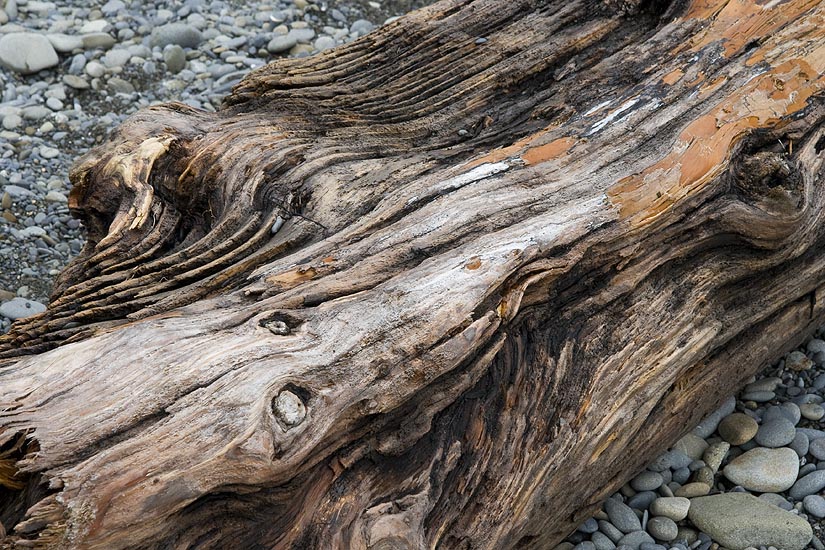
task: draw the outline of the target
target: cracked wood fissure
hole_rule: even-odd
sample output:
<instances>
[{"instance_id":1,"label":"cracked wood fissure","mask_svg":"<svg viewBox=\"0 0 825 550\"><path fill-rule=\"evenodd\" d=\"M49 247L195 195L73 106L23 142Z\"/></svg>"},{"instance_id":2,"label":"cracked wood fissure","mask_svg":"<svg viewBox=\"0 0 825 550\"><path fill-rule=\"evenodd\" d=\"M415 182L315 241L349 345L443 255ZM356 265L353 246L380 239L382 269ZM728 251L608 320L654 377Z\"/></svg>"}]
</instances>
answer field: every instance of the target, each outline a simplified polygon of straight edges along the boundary
<instances>
[{"instance_id":1,"label":"cracked wood fissure","mask_svg":"<svg viewBox=\"0 0 825 550\"><path fill-rule=\"evenodd\" d=\"M548 549L598 508L599 502L746 379L825 319L823 151L825 147L825 7L815 0L549 1L446 0L391 23L354 43L304 59L279 61L250 73L215 115L177 104L152 107L133 116L73 167L70 206L89 230L88 244L57 281L48 312L18 322L0 341L0 549L19 543L41 548Z\"/></svg>"}]
</instances>

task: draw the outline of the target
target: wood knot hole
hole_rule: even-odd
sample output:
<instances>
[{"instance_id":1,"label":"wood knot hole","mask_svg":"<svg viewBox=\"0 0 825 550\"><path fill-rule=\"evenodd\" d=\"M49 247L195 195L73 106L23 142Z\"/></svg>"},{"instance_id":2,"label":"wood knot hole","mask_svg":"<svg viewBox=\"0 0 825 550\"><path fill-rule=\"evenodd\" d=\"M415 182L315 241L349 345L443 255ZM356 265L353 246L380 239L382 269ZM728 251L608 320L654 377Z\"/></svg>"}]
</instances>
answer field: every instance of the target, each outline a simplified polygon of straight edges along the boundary
<instances>
[{"instance_id":1,"label":"wood knot hole","mask_svg":"<svg viewBox=\"0 0 825 550\"><path fill-rule=\"evenodd\" d=\"M303 422L307 414L307 410L303 400L297 395L288 389L284 389L273 399L272 406L272 411L276 418L288 428L296 426Z\"/></svg>"},{"instance_id":2,"label":"wood knot hole","mask_svg":"<svg viewBox=\"0 0 825 550\"><path fill-rule=\"evenodd\" d=\"M272 320L265 323L264 327L274 334L279 335L288 335L291 331L287 323L282 320Z\"/></svg>"}]
</instances>

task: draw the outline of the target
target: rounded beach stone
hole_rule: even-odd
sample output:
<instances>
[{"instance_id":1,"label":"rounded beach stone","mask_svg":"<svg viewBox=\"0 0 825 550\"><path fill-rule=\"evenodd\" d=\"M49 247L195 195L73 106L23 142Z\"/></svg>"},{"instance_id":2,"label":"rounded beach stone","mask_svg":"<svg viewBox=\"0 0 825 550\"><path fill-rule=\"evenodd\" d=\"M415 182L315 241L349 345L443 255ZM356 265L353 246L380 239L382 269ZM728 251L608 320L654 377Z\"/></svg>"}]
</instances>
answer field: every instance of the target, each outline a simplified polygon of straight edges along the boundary
<instances>
[{"instance_id":1,"label":"rounded beach stone","mask_svg":"<svg viewBox=\"0 0 825 550\"><path fill-rule=\"evenodd\" d=\"M795 451L799 457L803 457L808 453L809 449L809 440L806 434L797 430L796 434L793 441L788 446Z\"/></svg>"},{"instance_id":2,"label":"rounded beach stone","mask_svg":"<svg viewBox=\"0 0 825 550\"><path fill-rule=\"evenodd\" d=\"M727 548L745 548L749 546L772 546L786 550L803 550L811 540L813 533L811 526L807 521L794 514L780 509L748 493L725 493L697 498L692 501L689 516L690 521L719 544Z\"/></svg>"},{"instance_id":3,"label":"rounded beach stone","mask_svg":"<svg viewBox=\"0 0 825 550\"><path fill-rule=\"evenodd\" d=\"M599 527L599 531L609 538L614 544L619 541L624 534L618 529L613 524L606 520L598 520Z\"/></svg>"},{"instance_id":4,"label":"rounded beach stone","mask_svg":"<svg viewBox=\"0 0 825 550\"><path fill-rule=\"evenodd\" d=\"M821 419L825 416L825 408L818 404L812 403L807 403L799 406L801 413L803 417L809 420L817 421Z\"/></svg>"},{"instance_id":5,"label":"rounded beach stone","mask_svg":"<svg viewBox=\"0 0 825 550\"><path fill-rule=\"evenodd\" d=\"M689 457L693 460L699 460L709 445L705 440L693 433L689 432L673 445L674 450L679 450Z\"/></svg>"},{"instance_id":6,"label":"rounded beach stone","mask_svg":"<svg viewBox=\"0 0 825 550\"><path fill-rule=\"evenodd\" d=\"M801 500L806 496L816 493L825 487L825 470L816 470L798 479L789 491L790 497L796 500Z\"/></svg>"},{"instance_id":7,"label":"rounded beach stone","mask_svg":"<svg viewBox=\"0 0 825 550\"><path fill-rule=\"evenodd\" d=\"M604 508L612 524L617 528L624 533L629 533L641 530L641 523L639 519L629 506L612 498L605 500Z\"/></svg>"},{"instance_id":8,"label":"rounded beach stone","mask_svg":"<svg viewBox=\"0 0 825 550\"><path fill-rule=\"evenodd\" d=\"M655 543L655 541L646 531L638 530L627 534L620 539L617 545L619 548L623 545L633 549L638 550L642 543Z\"/></svg>"},{"instance_id":9,"label":"rounded beach stone","mask_svg":"<svg viewBox=\"0 0 825 550\"><path fill-rule=\"evenodd\" d=\"M765 492L781 492L790 488L796 480L799 470L799 458L795 451L787 447L774 449L757 447L735 458L724 468L723 473L728 480L750 491Z\"/></svg>"},{"instance_id":10,"label":"rounded beach stone","mask_svg":"<svg viewBox=\"0 0 825 550\"><path fill-rule=\"evenodd\" d=\"M785 359L785 364L786 368L796 371L801 371L810 369L813 365L812 361L803 353L799 351L792 351Z\"/></svg>"},{"instance_id":11,"label":"rounded beach stone","mask_svg":"<svg viewBox=\"0 0 825 550\"><path fill-rule=\"evenodd\" d=\"M690 506L690 499L683 497L660 497L652 502L650 508L650 513L656 516L660 516L667 517L675 521L681 521L687 517Z\"/></svg>"},{"instance_id":12,"label":"rounded beach stone","mask_svg":"<svg viewBox=\"0 0 825 550\"><path fill-rule=\"evenodd\" d=\"M718 441L709 445L704 454L703 455L703 460L714 473L718 471L722 462L727 455L730 449L730 444L724 441Z\"/></svg>"},{"instance_id":13,"label":"rounded beach stone","mask_svg":"<svg viewBox=\"0 0 825 550\"><path fill-rule=\"evenodd\" d=\"M808 452L818 460L825 460L825 439L819 438L810 443L809 447Z\"/></svg>"},{"instance_id":14,"label":"rounded beach stone","mask_svg":"<svg viewBox=\"0 0 825 550\"><path fill-rule=\"evenodd\" d=\"M682 486L673 493L677 497L682 497L691 498L706 495L710 492L710 485L700 482L692 482Z\"/></svg>"},{"instance_id":15,"label":"rounded beach stone","mask_svg":"<svg viewBox=\"0 0 825 550\"><path fill-rule=\"evenodd\" d=\"M659 473L646 470L639 474L630 481L630 484L633 489L637 491L652 491L658 489L663 483L663 476Z\"/></svg>"},{"instance_id":16,"label":"rounded beach stone","mask_svg":"<svg viewBox=\"0 0 825 550\"><path fill-rule=\"evenodd\" d=\"M808 495L803 500L803 505L806 512L811 515L819 519L825 518L825 498L819 495Z\"/></svg>"},{"instance_id":17,"label":"rounded beach stone","mask_svg":"<svg viewBox=\"0 0 825 550\"><path fill-rule=\"evenodd\" d=\"M773 448L785 446L792 442L796 434L796 429L793 423L786 418L776 418L764 423L759 427L754 439L760 446Z\"/></svg>"},{"instance_id":18,"label":"rounded beach stone","mask_svg":"<svg viewBox=\"0 0 825 550\"><path fill-rule=\"evenodd\" d=\"M596 532L591 535L591 541L594 545L597 550L612 550L616 548L615 543L611 540L607 536L600 532Z\"/></svg>"},{"instance_id":19,"label":"rounded beach stone","mask_svg":"<svg viewBox=\"0 0 825 550\"><path fill-rule=\"evenodd\" d=\"M0 39L0 64L15 72L23 74L31 74L58 64L59 58L51 42L43 35L35 33L21 32L5 34Z\"/></svg>"},{"instance_id":20,"label":"rounded beach stone","mask_svg":"<svg viewBox=\"0 0 825 550\"><path fill-rule=\"evenodd\" d=\"M675 522L670 518L662 516L656 516L648 520L647 529L650 534L657 539L664 541L670 541L676 538L678 532L678 528Z\"/></svg>"},{"instance_id":21,"label":"rounded beach stone","mask_svg":"<svg viewBox=\"0 0 825 550\"><path fill-rule=\"evenodd\" d=\"M740 445L749 441L755 436L759 428L758 424L754 419L747 415L742 413L733 413L722 420L719 425L718 430L720 436L731 445Z\"/></svg>"}]
</instances>

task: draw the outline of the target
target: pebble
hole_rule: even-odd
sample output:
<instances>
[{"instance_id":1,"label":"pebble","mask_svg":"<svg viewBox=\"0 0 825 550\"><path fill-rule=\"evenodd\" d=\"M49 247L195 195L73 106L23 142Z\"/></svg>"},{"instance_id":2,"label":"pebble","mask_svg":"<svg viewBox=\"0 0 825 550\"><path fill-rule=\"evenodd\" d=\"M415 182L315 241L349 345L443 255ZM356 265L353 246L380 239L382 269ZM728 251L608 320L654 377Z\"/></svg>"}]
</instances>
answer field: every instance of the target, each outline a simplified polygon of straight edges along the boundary
<instances>
[{"instance_id":1,"label":"pebble","mask_svg":"<svg viewBox=\"0 0 825 550\"><path fill-rule=\"evenodd\" d=\"M92 61L87 63L84 70L85 70L86 74L93 78L99 78L103 76L105 72L105 67L103 64L96 61Z\"/></svg>"},{"instance_id":2,"label":"pebble","mask_svg":"<svg viewBox=\"0 0 825 550\"><path fill-rule=\"evenodd\" d=\"M691 482L683 485L674 492L674 496L690 498L706 495L710 492L710 487L708 484L700 482Z\"/></svg>"},{"instance_id":3,"label":"pebble","mask_svg":"<svg viewBox=\"0 0 825 550\"><path fill-rule=\"evenodd\" d=\"M751 440L756 434L759 428L758 423L754 419L747 415L742 413L733 413L722 420L718 428L719 434L728 444L737 446L741 445Z\"/></svg>"},{"instance_id":4,"label":"pebble","mask_svg":"<svg viewBox=\"0 0 825 550\"><path fill-rule=\"evenodd\" d=\"M40 34L25 32L4 34L0 40L0 65L4 66L13 71L23 74L31 74L57 65L59 61L57 53L49 40L44 36Z\"/></svg>"},{"instance_id":5,"label":"pebble","mask_svg":"<svg viewBox=\"0 0 825 550\"><path fill-rule=\"evenodd\" d=\"M809 523L796 515L769 504L747 493L736 493L732 492L696 498L692 501L689 516L691 522L725 548L745 548L749 546L767 546L771 545L784 550L803 550L811 540L813 532Z\"/></svg>"},{"instance_id":6,"label":"pebble","mask_svg":"<svg viewBox=\"0 0 825 550\"><path fill-rule=\"evenodd\" d=\"M785 366L790 369L796 371L802 371L810 369L814 363L803 353L799 351L793 351L785 358Z\"/></svg>"},{"instance_id":7,"label":"pebble","mask_svg":"<svg viewBox=\"0 0 825 550\"><path fill-rule=\"evenodd\" d=\"M812 403L807 403L799 406L801 413L802 417L813 421L817 421L821 419L825 416L825 408L818 404Z\"/></svg>"},{"instance_id":8,"label":"pebble","mask_svg":"<svg viewBox=\"0 0 825 550\"><path fill-rule=\"evenodd\" d=\"M621 539L624 534L617 528L613 524L606 520L598 520L599 527L599 531L609 538L613 543L617 543Z\"/></svg>"},{"instance_id":9,"label":"pebble","mask_svg":"<svg viewBox=\"0 0 825 550\"><path fill-rule=\"evenodd\" d=\"M659 540L666 541L670 541L675 539L678 533L678 528L675 522L670 518L662 516L654 516L648 521L647 530L652 536Z\"/></svg>"},{"instance_id":10,"label":"pebble","mask_svg":"<svg viewBox=\"0 0 825 550\"><path fill-rule=\"evenodd\" d=\"M23 318L40 313L46 310L46 306L39 302L19 297L16 297L6 302L0 304L0 315L9 319L14 320Z\"/></svg>"},{"instance_id":11,"label":"pebble","mask_svg":"<svg viewBox=\"0 0 825 550\"><path fill-rule=\"evenodd\" d=\"M664 482L662 475L660 473L646 470L642 472L630 481L630 484L633 489L637 491L652 491L658 489Z\"/></svg>"},{"instance_id":12,"label":"pebble","mask_svg":"<svg viewBox=\"0 0 825 550\"><path fill-rule=\"evenodd\" d=\"M742 399L745 401L753 401L759 403L768 402L772 400L776 397L775 393L771 391L755 391L751 392L742 394Z\"/></svg>"},{"instance_id":13,"label":"pebble","mask_svg":"<svg viewBox=\"0 0 825 550\"><path fill-rule=\"evenodd\" d=\"M287 51L294 47L297 43L297 40L294 36L286 35L274 37L267 45L267 50L271 53L279 53Z\"/></svg>"},{"instance_id":14,"label":"pebble","mask_svg":"<svg viewBox=\"0 0 825 550\"><path fill-rule=\"evenodd\" d=\"M16 114L10 114L3 117L2 125L4 129L9 130L13 130L19 127L22 123L22 117Z\"/></svg>"},{"instance_id":15,"label":"pebble","mask_svg":"<svg viewBox=\"0 0 825 550\"><path fill-rule=\"evenodd\" d=\"M705 418L693 429L693 433L701 438L706 439L712 435L716 431L718 426L722 419L728 416L734 412L736 404L735 396L730 396L722 402L719 408Z\"/></svg>"},{"instance_id":16,"label":"pebble","mask_svg":"<svg viewBox=\"0 0 825 550\"><path fill-rule=\"evenodd\" d=\"M176 44L164 48L163 58L169 72L173 74L176 74L183 70L186 66L186 55L182 47Z\"/></svg>"},{"instance_id":17,"label":"pebble","mask_svg":"<svg viewBox=\"0 0 825 550\"><path fill-rule=\"evenodd\" d=\"M647 532L640 530L635 531L625 535L618 541L617 548L624 546L634 550L639 550L641 544L646 543L655 543L655 541Z\"/></svg>"},{"instance_id":18,"label":"pebble","mask_svg":"<svg viewBox=\"0 0 825 550\"><path fill-rule=\"evenodd\" d=\"M793 486L789 489L789 495L795 500L801 500L806 496L816 493L825 487L825 470L818 470L805 475L797 480Z\"/></svg>"},{"instance_id":19,"label":"pebble","mask_svg":"<svg viewBox=\"0 0 825 550\"><path fill-rule=\"evenodd\" d=\"M723 470L724 476L732 482L750 491L765 492L779 492L787 490L795 483L799 470L799 458L795 451L787 447L774 449L758 447L748 451L732 460Z\"/></svg>"},{"instance_id":20,"label":"pebble","mask_svg":"<svg viewBox=\"0 0 825 550\"><path fill-rule=\"evenodd\" d=\"M726 457L730 449L730 444L724 441L717 441L710 444L703 455L703 460L714 474L719 470L721 464Z\"/></svg>"},{"instance_id":21,"label":"pebble","mask_svg":"<svg viewBox=\"0 0 825 550\"><path fill-rule=\"evenodd\" d=\"M647 469L653 471L661 472L668 469L677 470L681 468L685 468L691 463L692 459L683 452L679 450L671 449L658 457L649 465Z\"/></svg>"},{"instance_id":22,"label":"pebble","mask_svg":"<svg viewBox=\"0 0 825 550\"><path fill-rule=\"evenodd\" d=\"M825 518L825 498L819 495L809 495L803 498L803 505L806 512L819 519Z\"/></svg>"},{"instance_id":23,"label":"pebble","mask_svg":"<svg viewBox=\"0 0 825 550\"><path fill-rule=\"evenodd\" d=\"M817 439L810 443L808 451L812 456L818 460L825 460L825 438Z\"/></svg>"},{"instance_id":24,"label":"pebble","mask_svg":"<svg viewBox=\"0 0 825 550\"><path fill-rule=\"evenodd\" d=\"M612 550L616 548L616 546L614 542L604 534L600 532L596 532L591 535L591 540L596 550Z\"/></svg>"},{"instance_id":25,"label":"pebble","mask_svg":"<svg viewBox=\"0 0 825 550\"><path fill-rule=\"evenodd\" d=\"M57 52L64 53L69 53L75 50L83 48L83 41L81 37L76 35L70 35L59 33L51 33L46 35L47 38Z\"/></svg>"},{"instance_id":26,"label":"pebble","mask_svg":"<svg viewBox=\"0 0 825 550\"><path fill-rule=\"evenodd\" d=\"M809 449L809 440L806 434L798 430L793 440L788 446L795 451L799 457L804 457L808 453Z\"/></svg>"},{"instance_id":27,"label":"pebble","mask_svg":"<svg viewBox=\"0 0 825 550\"><path fill-rule=\"evenodd\" d=\"M762 446L774 448L785 446L792 442L796 434L795 424L785 417L772 419L764 423L759 427L754 439L756 443Z\"/></svg>"},{"instance_id":28,"label":"pebble","mask_svg":"<svg viewBox=\"0 0 825 550\"><path fill-rule=\"evenodd\" d=\"M693 460L697 460L701 459L705 451L709 445L704 439L692 433L688 433L674 444L673 448L682 452Z\"/></svg>"},{"instance_id":29,"label":"pebble","mask_svg":"<svg viewBox=\"0 0 825 550\"><path fill-rule=\"evenodd\" d=\"M660 516L667 517L675 521L680 521L687 517L690 506L690 499L682 497L660 497L653 501L650 506L650 513L656 516Z\"/></svg>"},{"instance_id":30,"label":"pebble","mask_svg":"<svg viewBox=\"0 0 825 550\"><path fill-rule=\"evenodd\" d=\"M83 48L89 50L101 48L102 49L108 49L115 45L117 42L115 38L109 34L104 32L98 32L86 34L81 37Z\"/></svg>"},{"instance_id":31,"label":"pebble","mask_svg":"<svg viewBox=\"0 0 825 550\"><path fill-rule=\"evenodd\" d=\"M62 79L65 84L73 88L78 89L89 89L89 83L82 77L70 74L65 74Z\"/></svg>"},{"instance_id":32,"label":"pebble","mask_svg":"<svg viewBox=\"0 0 825 550\"><path fill-rule=\"evenodd\" d=\"M199 46L204 39L203 35L200 30L188 24L182 23L169 23L155 28L152 32L149 43L153 47L157 46L162 47L173 44L186 48L195 48Z\"/></svg>"},{"instance_id":33,"label":"pebble","mask_svg":"<svg viewBox=\"0 0 825 550\"><path fill-rule=\"evenodd\" d=\"M607 499L604 505L604 509L608 516L611 523L619 530L624 533L630 533L636 531L641 530L641 523L639 519L630 507L625 504L614 499Z\"/></svg>"}]
</instances>

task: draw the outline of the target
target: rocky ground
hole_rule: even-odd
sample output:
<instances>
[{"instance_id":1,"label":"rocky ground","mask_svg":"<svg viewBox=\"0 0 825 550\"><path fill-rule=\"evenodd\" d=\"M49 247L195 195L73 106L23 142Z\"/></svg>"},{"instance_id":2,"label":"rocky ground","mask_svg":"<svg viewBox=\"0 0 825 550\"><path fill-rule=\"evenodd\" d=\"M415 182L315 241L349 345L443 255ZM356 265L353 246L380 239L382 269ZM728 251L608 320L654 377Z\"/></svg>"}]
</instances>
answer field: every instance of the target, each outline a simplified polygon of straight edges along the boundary
<instances>
[{"instance_id":1,"label":"rocky ground","mask_svg":"<svg viewBox=\"0 0 825 550\"><path fill-rule=\"evenodd\" d=\"M0 333L7 331L11 320L40 311L48 299L52 279L83 246L83 227L68 214L67 197L70 186L67 175L73 160L106 137L106 133L139 108L174 99L205 110L217 110L225 94L250 70L281 56L302 57L355 39L395 16L427 3L421 0L345 0L278 0L255 2L236 0L53 0L0 0Z\"/></svg>"},{"instance_id":2,"label":"rocky ground","mask_svg":"<svg viewBox=\"0 0 825 550\"><path fill-rule=\"evenodd\" d=\"M781 361L762 372L735 397L731 397L719 408L610 498L596 516L584 522L557 550L663 550L668 548L683 550L750 549L799 550L807 548L825 550L822 540L825 514L825 429L823 401L825 389L825 332L824 326L805 346L786 355Z\"/></svg>"},{"instance_id":3,"label":"rocky ground","mask_svg":"<svg viewBox=\"0 0 825 550\"><path fill-rule=\"evenodd\" d=\"M250 69L282 56L304 56L360 37L389 18L417 7L418 0L392 0L392 4L361 0L276 0L260 2L193 0L141 0L75 1L0 0L0 153L0 332L7 330L11 320L43 310L53 277L83 246L83 228L67 211L68 167L82 152L105 139L106 133L136 109L172 99L206 110L215 110L232 86ZM825 392L825 342L819 335L772 367L641 472L559 547L567 550L764 548L824 550L821 520L825 515L825 433L823 399Z\"/></svg>"}]
</instances>

